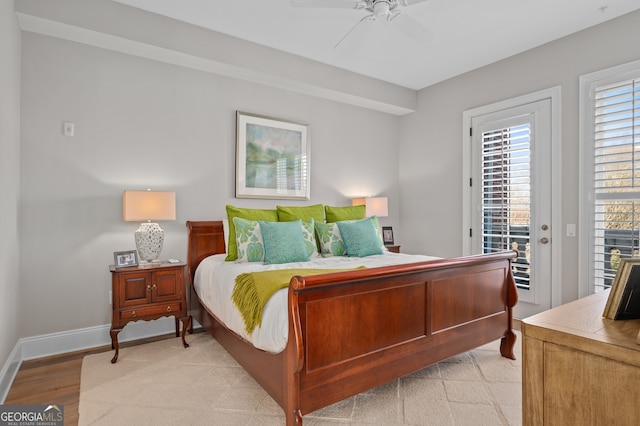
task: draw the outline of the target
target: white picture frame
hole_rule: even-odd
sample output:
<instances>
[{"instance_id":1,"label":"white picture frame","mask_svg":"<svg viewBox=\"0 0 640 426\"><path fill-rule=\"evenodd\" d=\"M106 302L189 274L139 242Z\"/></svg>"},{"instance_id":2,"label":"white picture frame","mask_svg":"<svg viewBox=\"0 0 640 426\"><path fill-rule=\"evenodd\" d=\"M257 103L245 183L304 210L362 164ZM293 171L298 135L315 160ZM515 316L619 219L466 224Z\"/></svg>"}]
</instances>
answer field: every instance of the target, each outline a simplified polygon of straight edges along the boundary
<instances>
[{"instance_id":1,"label":"white picture frame","mask_svg":"<svg viewBox=\"0 0 640 426\"><path fill-rule=\"evenodd\" d=\"M298 199L303 200L310 200L310 162L308 132L308 125L297 122L278 119L237 111L236 172L236 198Z\"/></svg>"},{"instance_id":2,"label":"white picture frame","mask_svg":"<svg viewBox=\"0 0 640 426\"><path fill-rule=\"evenodd\" d=\"M114 263L116 269L127 267L138 266L139 263L138 260L137 250L130 250L126 251L114 252Z\"/></svg>"}]
</instances>

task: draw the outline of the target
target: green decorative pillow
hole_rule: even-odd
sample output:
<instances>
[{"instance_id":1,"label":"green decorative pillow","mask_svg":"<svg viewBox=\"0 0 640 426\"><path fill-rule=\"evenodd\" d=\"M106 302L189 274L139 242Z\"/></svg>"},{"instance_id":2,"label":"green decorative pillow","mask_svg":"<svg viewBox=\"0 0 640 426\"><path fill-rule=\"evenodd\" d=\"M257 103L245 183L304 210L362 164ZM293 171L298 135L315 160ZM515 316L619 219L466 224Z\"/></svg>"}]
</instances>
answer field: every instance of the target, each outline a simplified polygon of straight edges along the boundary
<instances>
[{"instance_id":1,"label":"green decorative pillow","mask_svg":"<svg viewBox=\"0 0 640 426\"><path fill-rule=\"evenodd\" d=\"M245 219L258 221L260 220L277 222L278 218L276 210L253 209L239 208L227 204L226 208L229 225L229 236L228 240L226 261L232 261L237 259L237 249L235 227L233 223L233 217L239 217Z\"/></svg>"},{"instance_id":2,"label":"green decorative pillow","mask_svg":"<svg viewBox=\"0 0 640 426\"><path fill-rule=\"evenodd\" d=\"M326 257L331 256L343 256L347 254L344 242L341 237L340 232L336 223L332 223L316 222L315 225L318 241L321 251L322 256Z\"/></svg>"},{"instance_id":3,"label":"green decorative pillow","mask_svg":"<svg viewBox=\"0 0 640 426\"><path fill-rule=\"evenodd\" d=\"M284 263L308 261L309 257L302 231L302 220L288 222L276 222L258 221L260 225L265 247L265 253L264 264L279 264Z\"/></svg>"},{"instance_id":4,"label":"green decorative pillow","mask_svg":"<svg viewBox=\"0 0 640 426\"><path fill-rule=\"evenodd\" d=\"M265 250L260 225L257 221L255 221L234 217L233 221L235 226L237 250L237 262L262 262L264 259Z\"/></svg>"},{"instance_id":5,"label":"green decorative pillow","mask_svg":"<svg viewBox=\"0 0 640 426\"><path fill-rule=\"evenodd\" d=\"M338 227L346 248L347 255L351 257L362 257L379 254L383 254L382 248L373 222L370 217L362 220L337 222Z\"/></svg>"},{"instance_id":6,"label":"green decorative pillow","mask_svg":"<svg viewBox=\"0 0 640 426\"><path fill-rule=\"evenodd\" d=\"M307 253L311 259L319 256L315 234L315 222L313 218L306 221L302 221L302 231Z\"/></svg>"},{"instance_id":7,"label":"green decorative pillow","mask_svg":"<svg viewBox=\"0 0 640 426\"><path fill-rule=\"evenodd\" d=\"M360 206L339 207L325 206L326 222L331 223L348 220L355 220L364 219L366 214L366 205L358 205Z\"/></svg>"},{"instance_id":8,"label":"green decorative pillow","mask_svg":"<svg viewBox=\"0 0 640 426\"><path fill-rule=\"evenodd\" d=\"M279 221L282 222L294 221L300 219L304 222L310 219L313 219L317 222L324 222L324 209L322 203L310 206L276 206Z\"/></svg>"}]
</instances>

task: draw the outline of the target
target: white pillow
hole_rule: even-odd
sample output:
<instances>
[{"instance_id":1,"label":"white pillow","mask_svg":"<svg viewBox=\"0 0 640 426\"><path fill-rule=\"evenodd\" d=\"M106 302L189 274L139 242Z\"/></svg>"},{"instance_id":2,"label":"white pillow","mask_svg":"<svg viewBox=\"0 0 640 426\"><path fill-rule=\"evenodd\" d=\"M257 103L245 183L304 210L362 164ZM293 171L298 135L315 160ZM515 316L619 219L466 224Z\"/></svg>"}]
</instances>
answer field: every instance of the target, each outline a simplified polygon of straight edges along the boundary
<instances>
[{"instance_id":1,"label":"white pillow","mask_svg":"<svg viewBox=\"0 0 640 426\"><path fill-rule=\"evenodd\" d=\"M307 221L302 220L302 230L306 248L308 254L310 258L315 258L320 257L317 246L315 228L315 221L312 217Z\"/></svg>"},{"instance_id":2,"label":"white pillow","mask_svg":"<svg viewBox=\"0 0 640 426\"><path fill-rule=\"evenodd\" d=\"M228 218L223 218L222 220L223 228L224 240L225 250L225 254L227 251L227 247L229 239L229 225Z\"/></svg>"},{"instance_id":3,"label":"white pillow","mask_svg":"<svg viewBox=\"0 0 640 426\"><path fill-rule=\"evenodd\" d=\"M265 258L265 248L260 225L258 221L254 221L235 217L233 218L236 236L237 254L237 258L236 262L240 263L245 262L263 262Z\"/></svg>"},{"instance_id":4,"label":"white pillow","mask_svg":"<svg viewBox=\"0 0 640 426\"><path fill-rule=\"evenodd\" d=\"M338 227L336 223L315 222L315 227L321 251L322 257L335 256L342 256L346 255L346 248L343 241Z\"/></svg>"}]
</instances>

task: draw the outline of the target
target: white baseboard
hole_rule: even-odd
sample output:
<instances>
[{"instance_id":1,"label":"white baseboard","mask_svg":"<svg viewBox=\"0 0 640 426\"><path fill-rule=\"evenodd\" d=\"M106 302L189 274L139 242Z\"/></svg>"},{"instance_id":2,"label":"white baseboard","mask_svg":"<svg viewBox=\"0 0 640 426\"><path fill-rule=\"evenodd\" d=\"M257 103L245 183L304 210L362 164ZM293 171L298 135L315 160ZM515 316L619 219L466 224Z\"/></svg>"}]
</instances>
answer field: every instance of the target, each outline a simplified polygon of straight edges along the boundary
<instances>
[{"instance_id":1,"label":"white baseboard","mask_svg":"<svg viewBox=\"0 0 640 426\"><path fill-rule=\"evenodd\" d=\"M20 357L20 347L18 342L14 347L0 372L0 404L4 404L4 402L11 386L20 367L22 361Z\"/></svg>"},{"instance_id":2,"label":"white baseboard","mask_svg":"<svg viewBox=\"0 0 640 426\"><path fill-rule=\"evenodd\" d=\"M3 404L22 362L28 360L99 347L111 344L110 332L110 324L103 325L19 339L0 372L0 404ZM154 321L141 321L129 324L118 334L118 341L121 343L175 332L175 321L173 317L164 317ZM194 321L194 328L199 328L200 324Z\"/></svg>"}]
</instances>

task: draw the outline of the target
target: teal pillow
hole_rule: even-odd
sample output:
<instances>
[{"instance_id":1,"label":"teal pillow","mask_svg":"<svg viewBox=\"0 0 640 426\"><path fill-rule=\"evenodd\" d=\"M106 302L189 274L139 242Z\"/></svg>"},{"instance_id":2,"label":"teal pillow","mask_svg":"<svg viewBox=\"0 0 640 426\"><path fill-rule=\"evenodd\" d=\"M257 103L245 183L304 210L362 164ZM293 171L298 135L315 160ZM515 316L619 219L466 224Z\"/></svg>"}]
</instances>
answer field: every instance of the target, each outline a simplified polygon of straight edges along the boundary
<instances>
[{"instance_id":1,"label":"teal pillow","mask_svg":"<svg viewBox=\"0 0 640 426\"><path fill-rule=\"evenodd\" d=\"M384 254L373 222L370 217L366 219L357 221L338 222L337 225L345 245L348 257L362 257L379 254Z\"/></svg>"},{"instance_id":2,"label":"teal pillow","mask_svg":"<svg viewBox=\"0 0 640 426\"><path fill-rule=\"evenodd\" d=\"M381 246L383 252L389 251L388 250L384 244L384 243L381 226L380 226L378 217L376 216L371 216L370 218L376 230L376 233L379 239L379 242Z\"/></svg>"},{"instance_id":3,"label":"teal pillow","mask_svg":"<svg viewBox=\"0 0 640 426\"><path fill-rule=\"evenodd\" d=\"M325 206L326 222L331 223L348 220L355 220L364 219L366 214L366 205L359 205L357 206L339 207Z\"/></svg>"},{"instance_id":4,"label":"teal pillow","mask_svg":"<svg viewBox=\"0 0 640 426\"><path fill-rule=\"evenodd\" d=\"M262 262L264 259L265 250L260 225L257 221L255 221L234 217L233 220L235 228L237 251L237 262Z\"/></svg>"},{"instance_id":5,"label":"teal pillow","mask_svg":"<svg viewBox=\"0 0 640 426\"><path fill-rule=\"evenodd\" d=\"M317 205L305 206L276 206L278 217L278 221L283 222L294 221L300 218L303 222L313 218L316 222L324 222L324 209L322 204L315 204Z\"/></svg>"},{"instance_id":6,"label":"teal pillow","mask_svg":"<svg viewBox=\"0 0 640 426\"><path fill-rule=\"evenodd\" d=\"M226 208L229 225L229 236L227 244L227 255L225 259L227 261L237 260L237 249L235 227L233 220L234 217L238 217L255 221L259 220L268 221L278 221L278 215L276 209L270 210L241 208L230 205L227 205Z\"/></svg>"},{"instance_id":7,"label":"teal pillow","mask_svg":"<svg viewBox=\"0 0 640 426\"><path fill-rule=\"evenodd\" d=\"M323 257L334 256L343 256L347 254L344 242L341 237L340 232L336 223L332 223L316 222L315 225L319 246Z\"/></svg>"},{"instance_id":8,"label":"teal pillow","mask_svg":"<svg viewBox=\"0 0 640 426\"><path fill-rule=\"evenodd\" d=\"M308 261L309 257L302 231L302 220L288 222L274 222L258 221L260 225L265 247L265 253L264 264L279 264L284 263Z\"/></svg>"}]
</instances>

